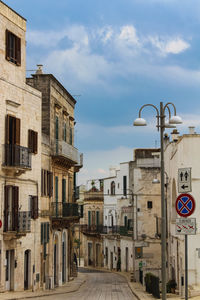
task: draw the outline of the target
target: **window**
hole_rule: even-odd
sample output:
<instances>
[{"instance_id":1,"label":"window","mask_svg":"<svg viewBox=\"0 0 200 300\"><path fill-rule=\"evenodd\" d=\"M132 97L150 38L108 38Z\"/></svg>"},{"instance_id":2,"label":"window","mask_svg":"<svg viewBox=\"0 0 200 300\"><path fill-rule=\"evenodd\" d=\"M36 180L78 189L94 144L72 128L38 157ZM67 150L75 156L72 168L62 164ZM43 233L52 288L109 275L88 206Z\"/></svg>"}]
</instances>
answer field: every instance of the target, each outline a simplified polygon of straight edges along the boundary
<instances>
[{"instance_id":1,"label":"window","mask_svg":"<svg viewBox=\"0 0 200 300\"><path fill-rule=\"evenodd\" d=\"M88 226L91 226L91 211L88 211Z\"/></svg>"},{"instance_id":2,"label":"window","mask_svg":"<svg viewBox=\"0 0 200 300\"><path fill-rule=\"evenodd\" d=\"M6 31L6 59L11 62L19 66L21 65L21 39L19 38L11 32L7 30Z\"/></svg>"},{"instance_id":3,"label":"window","mask_svg":"<svg viewBox=\"0 0 200 300\"><path fill-rule=\"evenodd\" d=\"M100 211L96 211L96 226L99 226L100 222L99 215L100 217L99 212Z\"/></svg>"},{"instance_id":4,"label":"window","mask_svg":"<svg viewBox=\"0 0 200 300\"><path fill-rule=\"evenodd\" d=\"M5 143L7 144L11 144L20 145L20 119L17 118L13 116L7 115L6 116L5 133Z\"/></svg>"},{"instance_id":5,"label":"window","mask_svg":"<svg viewBox=\"0 0 200 300\"><path fill-rule=\"evenodd\" d=\"M113 180L111 183L111 195L115 195L115 182Z\"/></svg>"},{"instance_id":6,"label":"window","mask_svg":"<svg viewBox=\"0 0 200 300\"><path fill-rule=\"evenodd\" d=\"M36 196L31 196L31 218L33 219L37 219L38 217L38 197Z\"/></svg>"},{"instance_id":7,"label":"window","mask_svg":"<svg viewBox=\"0 0 200 300\"><path fill-rule=\"evenodd\" d=\"M58 204L58 176L55 176L55 200Z\"/></svg>"},{"instance_id":8,"label":"window","mask_svg":"<svg viewBox=\"0 0 200 300\"><path fill-rule=\"evenodd\" d=\"M59 138L59 120L58 116L56 116L55 121L55 139L58 140Z\"/></svg>"},{"instance_id":9,"label":"window","mask_svg":"<svg viewBox=\"0 0 200 300\"><path fill-rule=\"evenodd\" d=\"M19 187L17 186L10 186L6 185L4 189L4 231L17 231L18 229L18 216L19 198Z\"/></svg>"},{"instance_id":10,"label":"window","mask_svg":"<svg viewBox=\"0 0 200 300\"><path fill-rule=\"evenodd\" d=\"M152 201L147 201L147 207L148 209L152 209L153 206Z\"/></svg>"},{"instance_id":11,"label":"window","mask_svg":"<svg viewBox=\"0 0 200 300\"><path fill-rule=\"evenodd\" d=\"M73 129L74 128L70 127L70 137L69 142L71 146L73 143Z\"/></svg>"},{"instance_id":12,"label":"window","mask_svg":"<svg viewBox=\"0 0 200 300\"><path fill-rule=\"evenodd\" d=\"M127 194L127 176L123 176L123 195L126 196Z\"/></svg>"},{"instance_id":13,"label":"window","mask_svg":"<svg viewBox=\"0 0 200 300\"><path fill-rule=\"evenodd\" d=\"M62 202L65 203L66 201L66 179L63 178L62 181Z\"/></svg>"},{"instance_id":14,"label":"window","mask_svg":"<svg viewBox=\"0 0 200 300\"><path fill-rule=\"evenodd\" d=\"M63 124L63 139L66 143L67 141L67 126L65 121Z\"/></svg>"},{"instance_id":15,"label":"window","mask_svg":"<svg viewBox=\"0 0 200 300\"><path fill-rule=\"evenodd\" d=\"M37 154L38 148L38 133L34 131L29 129L28 132L28 148L30 149L31 153Z\"/></svg>"},{"instance_id":16,"label":"window","mask_svg":"<svg viewBox=\"0 0 200 300\"><path fill-rule=\"evenodd\" d=\"M45 222L41 223L41 244L44 244L49 242L49 222Z\"/></svg>"},{"instance_id":17,"label":"window","mask_svg":"<svg viewBox=\"0 0 200 300\"><path fill-rule=\"evenodd\" d=\"M47 170L42 169L41 172L41 194L42 196L46 196L51 197L53 192L53 176L52 172L51 172Z\"/></svg>"}]
</instances>

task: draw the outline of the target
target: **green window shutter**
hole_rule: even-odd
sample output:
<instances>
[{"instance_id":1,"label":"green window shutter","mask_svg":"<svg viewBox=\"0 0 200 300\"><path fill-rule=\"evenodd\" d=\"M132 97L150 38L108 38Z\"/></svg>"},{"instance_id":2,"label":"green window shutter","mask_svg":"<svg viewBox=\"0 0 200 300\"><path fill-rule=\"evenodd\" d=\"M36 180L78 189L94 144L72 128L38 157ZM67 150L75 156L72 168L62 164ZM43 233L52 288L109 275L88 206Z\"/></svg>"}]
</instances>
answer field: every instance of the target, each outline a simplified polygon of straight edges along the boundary
<instances>
[{"instance_id":1,"label":"green window shutter","mask_svg":"<svg viewBox=\"0 0 200 300\"><path fill-rule=\"evenodd\" d=\"M91 211L88 211L88 225L91 226Z\"/></svg>"},{"instance_id":2,"label":"green window shutter","mask_svg":"<svg viewBox=\"0 0 200 300\"><path fill-rule=\"evenodd\" d=\"M59 121L58 116L56 116L55 123L55 137L58 141L59 137Z\"/></svg>"},{"instance_id":3,"label":"green window shutter","mask_svg":"<svg viewBox=\"0 0 200 300\"><path fill-rule=\"evenodd\" d=\"M66 201L66 179L63 178L62 181L62 202L65 203Z\"/></svg>"},{"instance_id":4,"label":"green window shutter","mask_svg":"<svg viewBox=\"0 0 200 300\"><path fill-rule=\"evenodd\" d=\"M70 145L72 145L73 141L73 130L70 126Z\"/></svg>"},{"instance_id":5,"label":"green window shutter","mask_svg":"<svg viewBox=\"0 0 200 300\"><path fill-rule=\"evenodd\" d=\"M99 211L96 211L96 225L99 226Z\"/></svg>"},{"instance_id":6,"label":"green window shutter","mask_svg":"<svg viewBox=\"0 0 200 300\"><path fill-rule=\"evenodd\" d=\"M49 223L47 223L47 244L49 241Z\"/></svg>"},{"instance_id":7,"label":"green window shutter","mask_svg":"<svg viewBox=\"0 0 200 300\"><path fill-rule=\"evenodd\" d=\"M44 223L41 223L41 244L45 243L44 242Z\"/></svg>"},{"instance_id":8,"label":"green window shutter","mask_svg":"<svg viewBox=\"0 0 200 300\"><path fill-rule=\"evenodd\" d=\"M47 241L47 223L44 223L44 243L48 242Z\"/></svg>"},{"instance_id":9,"label":"green window shutter","mask_svg":"<svg viewBox=\"0 0 200 300\"><path fill-rule=\"evenodd\" d=\"M55 201L58 202L58 176L55 176Z\"/></svg>"}]
</instances>

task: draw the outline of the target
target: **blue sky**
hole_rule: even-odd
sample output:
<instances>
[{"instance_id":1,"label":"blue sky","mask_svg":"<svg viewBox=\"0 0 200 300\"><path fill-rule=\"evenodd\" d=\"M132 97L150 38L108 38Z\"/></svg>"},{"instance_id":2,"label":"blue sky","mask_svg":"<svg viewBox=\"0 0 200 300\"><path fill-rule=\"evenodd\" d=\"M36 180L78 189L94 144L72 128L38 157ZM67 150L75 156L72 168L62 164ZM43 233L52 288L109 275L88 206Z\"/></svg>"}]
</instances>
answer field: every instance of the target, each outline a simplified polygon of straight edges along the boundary
<instances>
[{"instance_id":1,"label":"blue sky","mask_svg":"<svg viewBox=\"0 0 200 300\"><path fill-rule=\"evenodd\" d=\"M105 177L110 166L132 159L132 149L139 147L150 147L159 146L159 136L154 125L155 115L153 109L146 109L143 115L150 122L150 126L143 128L134 128L132 124L137 115L141 105L147 103L158 105L160 101L166 102L171 101L176 105L178 114L184 119L184 123L179 129L181 133L188 132L187 126L196 125L196 132L200 131L200 105L199 101L200 91L200 0L194 0L96 0L41 0L22 0L18 1L4 0L7 4L27 19L27 69L35 69L37 64L44 64L44 72L54 74L72 95L81 95L75 97L77 101L76 110L76 145L80 151L84 153L84 166L79 175L79 184L91 178Z\"/></svg>"}]
</instances>

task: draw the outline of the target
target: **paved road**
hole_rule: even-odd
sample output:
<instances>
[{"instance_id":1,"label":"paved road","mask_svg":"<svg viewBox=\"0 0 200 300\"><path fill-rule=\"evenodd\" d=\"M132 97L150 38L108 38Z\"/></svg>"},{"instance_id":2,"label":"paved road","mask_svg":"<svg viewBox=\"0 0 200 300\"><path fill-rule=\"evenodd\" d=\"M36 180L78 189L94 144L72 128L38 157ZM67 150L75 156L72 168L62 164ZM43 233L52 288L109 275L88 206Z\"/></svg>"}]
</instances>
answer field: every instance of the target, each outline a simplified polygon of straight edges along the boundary
<instances>
[{"instance_id":1,"label":"paved road","mask_svg":"<svg viewBox=\"0 0 200 300\"><path fill-rule=\"evenodd\" d=\"M89 270L84 270L80 269L79 271L83 272L87 275L87 279L85 284L76 292L59 295L49 296L37 298L34 299L59 300L136 300L129 287L126 279L119 275L111 273L99 271Z\"/></svg>"}]
</instances>

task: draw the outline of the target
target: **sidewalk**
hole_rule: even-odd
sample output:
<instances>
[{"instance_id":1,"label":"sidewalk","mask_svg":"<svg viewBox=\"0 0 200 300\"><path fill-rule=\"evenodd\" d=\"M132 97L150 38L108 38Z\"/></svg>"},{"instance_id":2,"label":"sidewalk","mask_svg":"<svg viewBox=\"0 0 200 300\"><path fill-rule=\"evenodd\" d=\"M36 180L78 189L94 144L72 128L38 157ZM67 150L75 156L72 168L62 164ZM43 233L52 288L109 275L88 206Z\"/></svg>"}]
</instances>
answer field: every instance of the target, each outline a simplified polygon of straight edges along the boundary
<instances>
[{"instance_id":1,"label":"sidewalk","mask_svg":"<svg viewBox=\"0 0 200 300\"><path fill-rule=\"evenodd\" d=\"M66 283L66 284L61 287L58 287L52 290L38 291L32 292L32 291L12 292L8 292L0 293L0 299L3 300L8 300L25 299L30 298L41 297L45 296L63 294L77 291L82 285L86 280L87 276L86 274L78 273L78 277L74 278L74 280Z\"/></svg>"}]
</instances>

